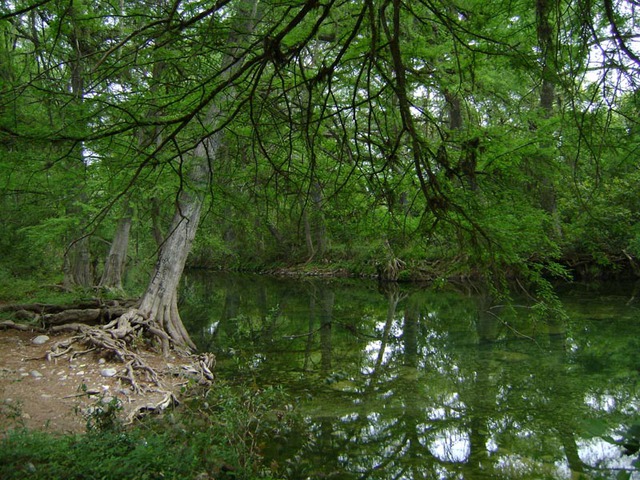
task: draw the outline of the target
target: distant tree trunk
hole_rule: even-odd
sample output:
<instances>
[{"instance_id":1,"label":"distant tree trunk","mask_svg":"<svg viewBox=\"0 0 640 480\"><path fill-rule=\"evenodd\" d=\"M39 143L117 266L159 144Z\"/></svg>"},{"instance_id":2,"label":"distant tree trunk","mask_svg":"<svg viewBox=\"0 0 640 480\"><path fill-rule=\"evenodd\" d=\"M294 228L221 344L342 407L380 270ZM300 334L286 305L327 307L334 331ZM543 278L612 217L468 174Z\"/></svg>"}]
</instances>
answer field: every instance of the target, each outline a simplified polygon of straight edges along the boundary
<instances>
[{"instance_id":1,"label":"distant tree trunk","mask_svg":"<svg viewBox=\"0 0 640 480\"><path fill-rule=\"evenodd\" d=\"M445 89L444 94L445 99L448 105L449 129L453 131L458 131L462 129L463 125L463 121L461 101L458 95L452 93L448 90Z\"/></svg>"},{"instance_id":2,"label":"distant tree trunk","mask_svg":"<svg viewBox=\"0 0 640 480\"><path fill-rule=\"evenodd\" d=\"M311 216L312 220L313 236L315 240L315 254L321 258L325 255L327 247L327 237L325 219L323 209L323 201L322 188L318 181L312 183L311 198L313 208Z\"/></svg>"},{"instance_id":3,"label":"distant tree trunk","mask_svg":"<svg viewBox=\"0 0 640 480\"><path fill-rule=\"evenodd\" d=\"M63 283L65 288L71 288L75 286L88 287L93 286L93 272L89 247L89 237L83 237L71 243L65 253L63 269L64 276Z\"/></svg>"},{"instance_id":4,"label":"distant tree trunk","mask_svg":"<svg viewBox=\"0 0 640 480\"><path fill-rule=\"evenodd\" d=\"M111 246L105 262L104 269L99 285L101 287L118 291L123 291L122 283L128 248L130 231L132 222L132 212L130 208L127 208L124 215L119 219Z\"/></svg>"},{"instance_id":5,"label":"distant tree trunk","mask_svg":"<svg viewBox=\"0 0 640 480\"><path fill-rule=\"evenodd\" d=\"M457 172L463 180L463 182L471 191L478 191L478 184L476 176L477 164L477 152L479 144L479 139L472 139L462 140L462 135L455 135L459 142L460 156L457 168ZM462 102L458 94L445 90L444 96L448 106L449 128L451 132L462 132L464 126L464 122L462 108Z\"/></svg>"},{"instance_id":6,"label":"distant tree trunk","mask_svg":"<svg viewBox=\"0 0 640 480\"><path fill-rule=\"evenodd\" d=\"M313 181L310 192L310 197L307 201L303 202L302 209L302 218L308 254L308 262L317 256L321 257L325 254L327 246L327 240L325 220L323 209L323 199L321 186L317 181Z\"/></svg>"},{"instance_id":7,"label":"distant tree trunk","mask_svg":"<svg viewBox=\"0 0 640 480\"><path fill-rule=\"evenodd\" d=\"M67 35L67 40L73 49L70 53L69 65L71 70L70 87L72 95L71 104L73 108L80 110L84 100L84 93L85 83L84 74L86 59L90 51L88 34L79 24L78 18L85 14L77 9L83 6L70 5L69 11L70 31ZM77 232L73 233L81 235L70 242L65 253L63 269L64 278L63 283L66 288L71 288L75 286L90 287L94 285L93 271L89 247L90 242L89 237ZM79 192L77 199L84 204L86 200L85 182L86 170L82 142L72 144L69 153L71 170L75 171L81 180L77 188ZM81 208L71 203L67 208L68 215L77 217L81 216Z\"/></svg>"},{"instance_id":8,"label":"distant tree trunk","mask_svg":"<svg viewBox=\"0 0 640 480\"><path fill-rule=\"evenodd\" d=\"M231 254L227 256L232 260L239 248L238 235L236 229L234 225L234 213L232 207L229 206L224 209L224 213L223 217L224 219L222 227L222 236L226 249Z\"/></svg>"},{"instance_id":9,"label":"distant tree trunk","mask_svg":"<svg viewBox=\"0 0 640 480\"><path fill-rule=\"evenodd\" d=\"M554 41L554 31L550 19L557 0L536 0L537 33L539 46L541 53L541 62L542 66L541 75L542 84L540 90L539 104L545 118L550 118L553 114L553 103L555 95L555 65L556 47ZM543 173L540 182L540 203L542 208L555 218L557 204L555 187L549 175ZM552 159L543 154L542 162L546 164L543 171L547 172L551 165ZM549 147L548 142L544 142L541 146L543 151ZM558 224L555 229L559 230Z\"/></svg>"},{"instance_id":10,"label":"distant tree trunk","mask_svg":"<svg viewBox=\"0 0 640 480\"><path fill-rule=\"evenodd\" d=\"M156 196L151 199L151 211L152 231L153 237L158 248L162 246L164 239L164 234L160 225L160 214L161 210L160 206L160 202Z\"/></svg>"},{"instance_id":11,"label":"distant tree trunk","mask_svg":"<svg viewBox=\"0 0 640 480\"><path fill-rule=\"evenodd\" d=\"M302 218L305 238L305 242L307 247L308 257L307 261L311 261L315 256L315 249L314 245L312 232L311 225L308 212L308 205L302 202Z\"/></svg>"}]
</instances>

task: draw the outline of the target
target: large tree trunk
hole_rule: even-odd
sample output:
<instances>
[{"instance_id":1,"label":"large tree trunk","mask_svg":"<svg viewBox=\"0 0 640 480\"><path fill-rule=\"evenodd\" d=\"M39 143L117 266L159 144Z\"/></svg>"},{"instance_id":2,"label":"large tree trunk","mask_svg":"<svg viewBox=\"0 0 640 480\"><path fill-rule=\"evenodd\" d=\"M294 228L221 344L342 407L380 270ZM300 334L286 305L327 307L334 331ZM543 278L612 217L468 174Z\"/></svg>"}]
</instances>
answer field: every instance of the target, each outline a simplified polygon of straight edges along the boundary
<instances>
[{"instance_id":1,"label":"large tree trunk","mask_svg":"<svg viewBox=\"0 0 640 480\"><path fill-rule=\"evenodd\" d=\"M193 164L189 177L192 182L192 190L184 190L180 193L175 212L168 235L159 252L158 260L151 280L142 298L139 310L146 318L151 320L168 335L169 339L176 345L190 349L195 349L195 345L190 338L183 324L178 311L177 300L178 285L199 224L204 198L205 189L209 176L207 156L198 156L198 152L204 154L205 146L199 146L192 160ZM215 153L218 142L210 142L211 144L206 150L210 153Z\"/></svg>"},{"instance_id":2,"label":"large tree trunk","mask_svg":"<svg viewBox=\"0 0 640 480\"><path fill-rule=\"evenodd\" d=\"M204 137L187 159L184 168L187 173L183 188L179 195L173 220L166 238L160 249L155 269L151 280L142 298L139 312L160 331L165 351L169 342L181 349L194 350L196 347L185 328L178 312L178 287L198 226L205 197L210 181L210 166L222 153L222 132L218 131L212 135ZM237 59L235 49L242 40L242 36L251 32L256 12L256 0L244 0L238 8L234 28L230 29L228 44L232 46L230 51L223 60L222 69L229 78L241 64ZM225 105L233 98L233 87L229 86L225 93L212 103L204 121L213 132L222 121L221 105Z\"/></svg>"}]
</instances>

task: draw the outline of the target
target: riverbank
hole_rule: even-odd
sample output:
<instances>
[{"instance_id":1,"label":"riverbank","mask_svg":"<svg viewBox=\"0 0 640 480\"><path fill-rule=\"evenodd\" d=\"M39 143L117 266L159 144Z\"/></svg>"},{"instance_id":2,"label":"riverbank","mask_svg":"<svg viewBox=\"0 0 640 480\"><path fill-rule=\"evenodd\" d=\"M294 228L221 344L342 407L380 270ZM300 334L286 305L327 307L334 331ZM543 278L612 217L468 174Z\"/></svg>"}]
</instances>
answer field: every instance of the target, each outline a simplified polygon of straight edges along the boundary
<instances>
[{"instance_id":1,"label":"riverbank","mask_svg":"<svg viewBox=\"0 0 640 480\"><path fill-rule=\"evenodd\" d=\"M171 372L180 364L180 359L172 355L168 357L149 351L139 351L144 361L160 374L163 390L158 389L149 382L143 382L140 390L133 389L129 383L123 380L125 373L125 365L102 356L98 352L47 360L47 355L55 344L69 341L73 335L69 333L42 335L37 332L9 329L0 332L0 408L0 431L5 432L10 429L21 428L35 429L54 433L82 433L93 413L110 404L116 406L120 417L125 422L138 412L147 408L151 411L170 393L177 395L185 382L184 378L175 377Z\"/></svg>"}]
</instances>

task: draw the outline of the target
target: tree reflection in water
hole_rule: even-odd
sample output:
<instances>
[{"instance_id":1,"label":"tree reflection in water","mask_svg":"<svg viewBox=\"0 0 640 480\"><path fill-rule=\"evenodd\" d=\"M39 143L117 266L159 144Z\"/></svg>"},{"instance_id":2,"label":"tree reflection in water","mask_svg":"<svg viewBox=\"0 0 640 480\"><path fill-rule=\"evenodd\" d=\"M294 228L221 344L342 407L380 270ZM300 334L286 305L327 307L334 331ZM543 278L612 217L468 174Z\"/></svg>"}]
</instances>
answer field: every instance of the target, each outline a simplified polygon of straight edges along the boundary
<instances>
[{"instance_id":1,"label":"tree reflection in water","mask_svg":"<svg viewBox=\"0 0 640 480\"><path fill-rule=\"evenodd\" d=\"M276 473L289 478L577 478L614 478L621 472L634 472L633 457L622 455L622 448L611 443L621 429L637 422L640 324L636 310L623 295L605 296L576 290L562 295L568 318L561 321L533 321L527 308L496 308L488 295L434 291L391 284L379 290L375 284L364 281L279 280L266 277L212 274L201 276L189 274L184 282L182 311L199 343L218 352L218 376L255 381L257 385L283 385L298 401L297 410L303 417L294 435L270 440L264 451L281 470ZM212 336L210 326L220 322Z\"/></svg>"}]
</instances>

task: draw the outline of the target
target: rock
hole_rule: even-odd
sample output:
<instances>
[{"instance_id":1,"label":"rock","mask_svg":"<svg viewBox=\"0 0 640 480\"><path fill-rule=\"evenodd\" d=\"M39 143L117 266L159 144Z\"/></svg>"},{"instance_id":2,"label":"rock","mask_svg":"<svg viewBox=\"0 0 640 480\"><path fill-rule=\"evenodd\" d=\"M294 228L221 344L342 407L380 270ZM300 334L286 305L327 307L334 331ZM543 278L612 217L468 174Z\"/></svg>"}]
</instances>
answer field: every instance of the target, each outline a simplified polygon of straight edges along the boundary
<instances>
[{"instance_id":1,"label":"rock","mask_svg":"<svg viewBox=\"0 0 640 480\"><path fill-rule=\"evenodd\" d=\"M117 370L114 368L105 368L100 371L100 374L104 377L112 377L116 375L117 374Z\"/></svg>"},{"instance_id":2,"label":"rock","mask_svg":"<svg viewBox=\"0 0 640 480\"><path fill-rule=\"evenodd\" d=\"M51 338L46 335L39 335L32 339L31 342L36 345L41 345L47 342L47 341Z\"/></svg>"},{"instance_id":3,"label":"rock","mask_svg":"<svg viewBox=\"0 0 640 480\"><path fill-rule=\"evenodd\" d=\"M98 364L102 365L106 363L106 360L104 358L100 358L98 361Z\"/></svg>"},{"instance_id":4,"label":"rock","mask_svg":"<svg viewBox=\"0 0 640 480\"><path fill-rule=\"evenodd\" d=\"M43 374L36 370L32 370L30 373L31 376L35 378L39 378L43 377Z\"/></svg>"}]
</instances>

